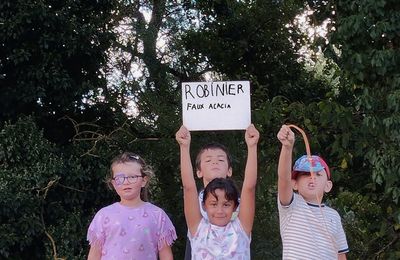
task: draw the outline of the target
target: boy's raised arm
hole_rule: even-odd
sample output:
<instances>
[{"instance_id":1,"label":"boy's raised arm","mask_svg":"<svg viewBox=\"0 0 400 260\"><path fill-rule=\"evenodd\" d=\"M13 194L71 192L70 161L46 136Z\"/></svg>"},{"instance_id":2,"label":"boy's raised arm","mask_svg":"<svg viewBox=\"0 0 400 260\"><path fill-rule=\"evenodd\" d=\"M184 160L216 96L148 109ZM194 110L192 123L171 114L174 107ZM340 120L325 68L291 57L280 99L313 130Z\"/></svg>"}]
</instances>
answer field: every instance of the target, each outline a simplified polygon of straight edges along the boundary
<instances>
[{"instance_id":1,"label":"boy's raised arm","mask_svg":"<svg viewBox=\"0 0 400 260\"><path fill-rule=\"evenodd\" d=\"M278 194L280 202L283 206L289 205L292 199L293 195L292 183L291 176L292 154L295 139L293 131L292 132L289 126L283 125L277 135L277 139L278 138L282 145L279 159L278 168Z\"/></svg>"},{"instance_id":2,"label":"boy's raised arm","mask_svg":"<svg viewBox=\"0 0 400 260\"><path fill-rule=\"evenodd\" d=\"M245 170L245 174L242 188L240 202L239 219L244 230L249 236L253 226L255 211L255 195L257 179L257 146L259 138L259 133L252 123L246 130L245 134L245 138L247 146L248 152L246 165Z\"/></svg>"},{"instance_id":3,"label":"boy's raised arm","mask_svg":"<svg viewBox=\"0 0 400 260\"><path fill-rule=\"evenodd\" d=\"M184 210L185 216L189 231L193 236L196 232L202 217L198 200L198 194L196 185L193 173L193 169L190 156L190 148L191 136L189 131L183 124L176 134L176 139L180 146L180 156L181 176L183 188L184 198Z\"/></svg>"}]
</instances>

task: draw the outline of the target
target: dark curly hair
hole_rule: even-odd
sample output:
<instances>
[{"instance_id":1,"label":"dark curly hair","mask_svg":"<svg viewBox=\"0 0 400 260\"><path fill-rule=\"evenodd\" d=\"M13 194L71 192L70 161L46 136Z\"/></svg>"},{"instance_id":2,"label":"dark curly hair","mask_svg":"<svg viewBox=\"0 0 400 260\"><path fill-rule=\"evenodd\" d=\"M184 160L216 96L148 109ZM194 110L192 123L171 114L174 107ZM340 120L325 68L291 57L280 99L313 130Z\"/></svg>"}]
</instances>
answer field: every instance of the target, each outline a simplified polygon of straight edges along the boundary
<instances>
[{"instance_id":1,"label":"dark curly hair","mask_svg":"<svg viewBox=\"0 0 400 260\"><path fill-rule=\"evenodd\" d=\"M239 192L233 180L224 178L216 178L209 182L208 184L205 188L204 190L203 201L203 205L210 194L217 198L217 196L215 192L217 189L222 189L225 193L225 198L229 201L233 201L235 206L235 209L239 204Z\"/></svg>"}]
</instances>

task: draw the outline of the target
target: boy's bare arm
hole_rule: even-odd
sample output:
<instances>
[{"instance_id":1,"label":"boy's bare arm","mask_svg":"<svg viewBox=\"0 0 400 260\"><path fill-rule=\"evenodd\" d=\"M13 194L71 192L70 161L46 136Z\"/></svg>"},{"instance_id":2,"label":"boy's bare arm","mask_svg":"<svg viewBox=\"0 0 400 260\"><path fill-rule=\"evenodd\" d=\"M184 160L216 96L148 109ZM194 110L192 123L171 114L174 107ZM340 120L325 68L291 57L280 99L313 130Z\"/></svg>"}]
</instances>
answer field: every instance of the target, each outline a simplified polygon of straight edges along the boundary
<instances>
[{"instance_id":1,"label":"boy's bare arm","mask_svg":"<svg viewBox=\"0 0 400 260\"><path fill-rule=\"evenodd\" d=\"M240 206L243 210L239 210L239 218L242 226L245 232L250 235L253 226L255 211L255 195L257 179L257 146L259 138L259 133L252 123L246 130L245 136L248 152L244 179L241 194L240 202Z\"/></svg>"},{"instance_id":2,"label":"boy's bare arm","mask_svg":"<svg viewBox=\"0 0 400 260\"><path fill-rule=\"evenodd\" d=\"M194 235L200 222L202 217L198 200L198 194L196 185L195 180L193 174L193 169L190 156L190 144L191 138L190 133L185 126L181 126L181 127L176 134L176 139L180 146L181 177L182 181L184 197L184 208L185 216L189 231L193 235Z\"/></svg>"},{"instance_id":3,"label":"boy's bare arm","mask_svg":"<svg viewBox=\"0 0 400 260\"><path fill-rule=\"evenodd\" d=\"M280 201L281 205L289 205L292 199L293 195L292 183L291 176L292 154L295 139L293 131L287 126L283 125L277 135L277 137L282 145L279 159L278 168L278 194Z\"/></svg>"},{"instance_id":4,"label":"boy's bare arm","mask_svg":"<svg viewBox=\"0 0 400 260\"><path fill-rule=\"evenodd\" d=\"M347 260L347 258L346 254L338 254L338 260Z\"/></svg>"}]
</instances>

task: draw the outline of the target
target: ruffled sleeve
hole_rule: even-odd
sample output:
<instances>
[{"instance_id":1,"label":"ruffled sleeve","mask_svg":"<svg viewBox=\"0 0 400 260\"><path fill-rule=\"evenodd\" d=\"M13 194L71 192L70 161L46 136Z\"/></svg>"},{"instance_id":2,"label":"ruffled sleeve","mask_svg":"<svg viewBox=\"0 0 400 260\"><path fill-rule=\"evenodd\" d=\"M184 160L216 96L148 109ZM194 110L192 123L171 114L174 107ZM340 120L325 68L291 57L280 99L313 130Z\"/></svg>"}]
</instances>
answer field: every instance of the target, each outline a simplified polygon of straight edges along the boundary
<instances>
[{"instance_id":1,"label":"ruffled sleeve","mask_svg":"<svg viewBox=\"0 0 400 260\"><path fill-rule=\"evenodd\" d=\"M87 236L87 240L91 246L95 246L101 248L103 247L105 240L105 233L104 229L102 225L104 216L103 215L100 210L95 216L92 221L88 229Z\"/></svg>"},{"instance_id":2,"label":"ruffled sleeve","mask_svg":"<svg viewBox=\"0 0 400 260\"><path fill-rule=\"evenodd\" d=\"M158 250L161 250L165 244L166 245L171 246L173 243L177 238L175 228L172 223L168 216L165 212L161 210L161 214L159 224L159 229L160 235L158 241Z\"/></svg>"}]
</instances>

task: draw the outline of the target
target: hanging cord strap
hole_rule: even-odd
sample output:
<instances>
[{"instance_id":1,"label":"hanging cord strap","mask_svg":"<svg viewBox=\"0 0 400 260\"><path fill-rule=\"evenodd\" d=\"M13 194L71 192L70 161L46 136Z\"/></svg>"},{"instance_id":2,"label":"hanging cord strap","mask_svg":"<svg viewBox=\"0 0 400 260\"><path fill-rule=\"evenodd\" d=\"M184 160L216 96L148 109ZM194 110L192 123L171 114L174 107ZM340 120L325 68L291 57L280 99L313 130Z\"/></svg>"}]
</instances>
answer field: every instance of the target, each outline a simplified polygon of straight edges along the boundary
<instances>
[{"instance_id":1,"label":"hanging cord strap","mask_svg":"<svg viewBox=\"0 0 400 260\"><path fill-rule=\"evenodd\" d=\"M291 124L288 125L288 127L296 129L299 133L300 132L303 138L306 149L307 158L310 163L311 166L312 164L312 157L309 142L307 136L304 131L299 127L295 125ZM310 172L313 179L315 178L314 173L312 169L312 167L310 167Z\"/></svg>"}]
</instances>

